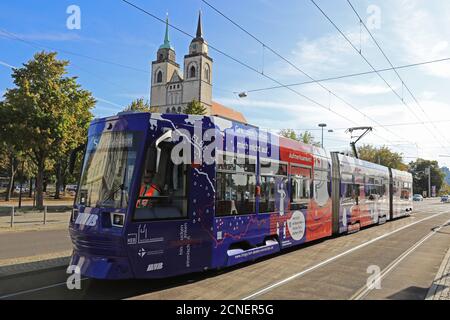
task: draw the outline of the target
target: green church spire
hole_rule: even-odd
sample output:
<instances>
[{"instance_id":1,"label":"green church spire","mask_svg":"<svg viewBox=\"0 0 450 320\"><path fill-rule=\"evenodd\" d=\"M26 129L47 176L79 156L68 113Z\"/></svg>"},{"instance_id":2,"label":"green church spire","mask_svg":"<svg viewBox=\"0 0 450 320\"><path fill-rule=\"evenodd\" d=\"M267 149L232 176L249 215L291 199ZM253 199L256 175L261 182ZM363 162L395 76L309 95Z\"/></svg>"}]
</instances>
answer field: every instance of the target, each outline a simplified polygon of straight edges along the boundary
<instances>
[{"instance_id":1,"label":"green church spire","mask_svg":"<svg viewBox=\"0 0 450 320\"><path fill-rule=\"evenodd\" d=\"M165 32L164 43L158 48L161 49L172 49L173 51L173 48L170 43L169 36L169 19L167 14L166 19L166 28Z\"/></svg>"}]
</instances>

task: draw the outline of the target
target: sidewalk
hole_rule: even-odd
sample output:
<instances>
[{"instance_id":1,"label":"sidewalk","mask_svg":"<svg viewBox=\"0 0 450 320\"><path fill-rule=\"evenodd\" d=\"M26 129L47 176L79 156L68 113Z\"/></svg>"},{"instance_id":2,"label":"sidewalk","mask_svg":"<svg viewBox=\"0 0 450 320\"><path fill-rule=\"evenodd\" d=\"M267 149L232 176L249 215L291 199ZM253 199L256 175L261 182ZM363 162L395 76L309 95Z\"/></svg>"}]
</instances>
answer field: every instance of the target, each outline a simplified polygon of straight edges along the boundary
<instances>
[{"instance_id":1,"label":"sidewalk","mask_svg":"<svg viewBox=\"0 0 450 320\"><path fill-rule=\"evenodd\" d=\"M55 212L47 212L46 219L46 224L44 224L44 212L35 210L23 212L15 212L14 217L14 224L12 229L11 226L11 210L9 207L8 212L3 212L0 215L0 234L11 232L26 231L48 230L63 229L67 229L68 227L71 211Z\"/></svg>"},{"instance_id":2,"label":"sidewalk","mask_svg":"<svg viewBox=\"0 0 450 320\"><path fill-rule=\"evenodd\" d=\"M432 285L429 290L427 295L426 300L450 300L450 247L443 260L438 272Z\"/></svg>"}]
</instances>

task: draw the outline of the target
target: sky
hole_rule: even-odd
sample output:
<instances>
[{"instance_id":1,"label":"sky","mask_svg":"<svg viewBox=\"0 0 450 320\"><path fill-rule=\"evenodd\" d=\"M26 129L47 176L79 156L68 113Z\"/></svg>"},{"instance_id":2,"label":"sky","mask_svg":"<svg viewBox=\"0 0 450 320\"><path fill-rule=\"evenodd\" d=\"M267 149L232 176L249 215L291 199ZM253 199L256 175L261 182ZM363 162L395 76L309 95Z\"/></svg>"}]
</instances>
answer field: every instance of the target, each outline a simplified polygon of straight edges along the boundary
<instances>
[{"instance_id":1,"label":"sky","mask_svg":"<svg viewBox=\"0 0 450 320\"><path fill-rule=\"evenodd\" d=\"M399 78L393 70L361 76L323 82L323 88L316 83L292 87L295 92L285 88L251 92L256 89L310 81L298 68L315 80L368 71L389 68L390 64L377 47L346 0L314 0L356 48L351 46L310 0L209 0L207 1L292 64L284 61L200 0L128 0L163 20L168 12L171 24L190 34L195 34L198 11L202 11L204 37L210 45L249 66L252 70L210 48L210 55L213 59L213 99L243 113L250 123L276 131L285 128L311 131L318 141L321 137L318 123L327 123L323 145L330 151L348 149L350 137L345 128L372 125L375 129L360 142L386 146L404 155L406 162L421 158L438 160L440 165L450 166L450 61L398 69ZM151 61L155 60L157 48L163 43L165 25L120 0L29 0L25 1L3 0L0 4L0 95L13 86L10 67L19 67L40 50L57 51L59 58L70 60L69 75L78 77L79 83L93 94L98 101L93 113L98 117L114 115L134 99L142 97L148 100ZM450 57L448 18L450 14L450 2L445 0L349 0L391 63L396 67ZM170 39L181 65L191 39L177 30L170 29ZM73 29L72 10L73 4L80 9L80 24ZM238 92L248 92L247 98L238 98Z\"/></svg>"}]
</instances>

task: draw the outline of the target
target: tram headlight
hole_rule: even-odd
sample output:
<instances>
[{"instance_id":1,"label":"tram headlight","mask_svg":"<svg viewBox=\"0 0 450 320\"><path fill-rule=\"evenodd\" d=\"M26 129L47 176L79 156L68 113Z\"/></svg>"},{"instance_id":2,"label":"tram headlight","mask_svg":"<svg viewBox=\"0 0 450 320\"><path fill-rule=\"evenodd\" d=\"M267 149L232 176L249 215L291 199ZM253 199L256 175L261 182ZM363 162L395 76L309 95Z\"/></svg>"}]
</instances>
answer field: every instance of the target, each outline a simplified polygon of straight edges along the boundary
<instances>
[{"instance_id":1,"label":"tram headlight","mask_svg":"<svg viewBox=\"0 0 450 320\"><path fill-rule=\"evenodd\" d=\"M79 210L74 208L72 210L71 218L72 222L75 222L78 216Z\"/></svg>"},{"instance_id":2,"label":"tram headlight","mask_svg":"<svg viewBox=\"0 0 450 320\"><path fill-rule=\"evenodd\" d=\"M124 226L125 216L124 214L120 213L111 213L111 222L112 226L121 227L123 227Z\"/></svg>"}]
</instances>

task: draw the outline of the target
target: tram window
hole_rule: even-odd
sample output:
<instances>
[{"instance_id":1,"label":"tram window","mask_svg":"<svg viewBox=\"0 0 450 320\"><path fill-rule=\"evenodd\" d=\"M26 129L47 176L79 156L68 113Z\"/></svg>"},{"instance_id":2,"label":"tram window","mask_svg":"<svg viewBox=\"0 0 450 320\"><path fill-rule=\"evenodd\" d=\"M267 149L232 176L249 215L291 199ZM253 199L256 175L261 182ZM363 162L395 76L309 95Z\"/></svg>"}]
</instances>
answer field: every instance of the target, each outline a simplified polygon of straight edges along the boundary
<instances>
[{"instance_id":1,"label":"tram window","mask_svg":"<svg viewBox=\"0 0 450 320\"><path fill-rule=\"evenodd\" d=\"M290 188L290 194L291 210L307 209L308 204L311 197L311 169L294 165L291 165Z\"/></svg>"},{"instance_id":2,"label":"tram window","mask_svg":"<svg viewBox=\"0 0 450 320\"><path fill-rule=\"evenodd\" d=\"M378 193L380 196L380 198L384 197L386 194L386 189L384 184L383 184L379 186L377 186L378 192Z\"/></svg>"},{"instance_id":3,"label":"tram window","mask_svg":"<svg viewBox=\"0 0 450 320\"><path fill-rule=\"evenodd\" d=\"M216 179L216 216L243 215L255 213L256 197L255 198L256 180L256 176L251 174L232 173L222 172L218 172Z\"/></svg>"},{"instance_id":4,"label":"tram window","mask_svg":"<svg viewBox=\"0 0 450 320\"><path fill-rule=\"evenodd\" d=\"M261 165L260 169L261 175L270 175L287 176L287 164L276 162L278 161L269 160L265 160L261 159Z\"/></svg>"},{"instance_id":5,"label":"tram window","mask_svg":"<svg viewBox=\"0 0 450 320\"><path fill-rule=\"evenodd\" d=\"M277 211L276 202L276 198L285 198L289 197L288 190L288 181L287 176L261 176L260 181L261 191L259 205L259 213L273 213Z\"/></svg>"},{"instance_id":6,"label":"tram window","mask_svg":"<svg viewBox=\"0 0 450 320\"><path fill-rule=\"evenodd\" d=\"M155 158L157 151L154 145L148 148L145 166L142 171L141 183L138 192L138 197L136 202L134 220L158 220L187 218L187 188L188 184L187 177L187 165L175 165L171 160L170 156L173 145L172 143L163 142L159 146L161 150L160 158L157 166Z\"/></svg>"},{"instance_id":7,"label":"tram window","mask_svg":"<svg viewBox=\"0 0 450 320\"><path fill-rule=\"evenodd\" d=\"M300 176L294 175L296 176L291 176L290 194L291 208L293 210L307 209L308 204L310 199L310 179L304 176Z\"/></svg>"},{"instance_id":8,"label":"tram window","mask_svg":"<svg viewBox=\"0 0 450 320\"><path fill-rule=\"evenodd\" d=\"M409 183L405 182L404 184L403 182L403 188L401 189L401 193L400 198L403 199L408 200L410 197L410 190Z\"/></svg>"},{"instance_id":9,"label":"tram window","mask_svg":"<svg viewBox=\"0 0 450 320\"><path fill-rule=\"evenodd\" d=\"M273 176L262 176L261 179L261 191L259 211L265 213L270 213L275 212L275 177Z\"/></svg>"},{"instance_id":10,"label":"tram window","mask_svg":"<svg viewBox=\"0 0 450 320\"><path fill-rule=\"evenodd\" d=\"M356 202L356 204L358 204L358 200L360 188L360 186L355 184L343 184L344 190L343 202L346 203L352 202Z\"/></svg>"},{"instance_id":11,"label":"tram window","mask_svg":"<svg viewBox=\"0 0 450 320\"><path fill-rule=\"evenodd\" d=\"M236 158L234 155L230 155L221 153L218 153L219 160L217 166L217 170L231 171L235 171L236 169Z\"/></svg>"},{"instance_id":12,"label":"tram window","mask_svg":"<svg viewBox=\"0 0 450 320\"><path fill-rule=\"evenodd\" d=\"M256 173L256 159L251 159L247 157L237 157L236 162L236 170L237 172Z\"/></svg>"},{"instance_id":13,"label":"tram window","mask_svg":"<svg viewBox=\"0 0 450 320\"><path fill-rule=\"evenodd\" d=\"M371 200L376 200L378 197L379 199L379 186L373 185L366 185L365 188L365 193L366 199Z\"/></svg>"}]
</instances>

